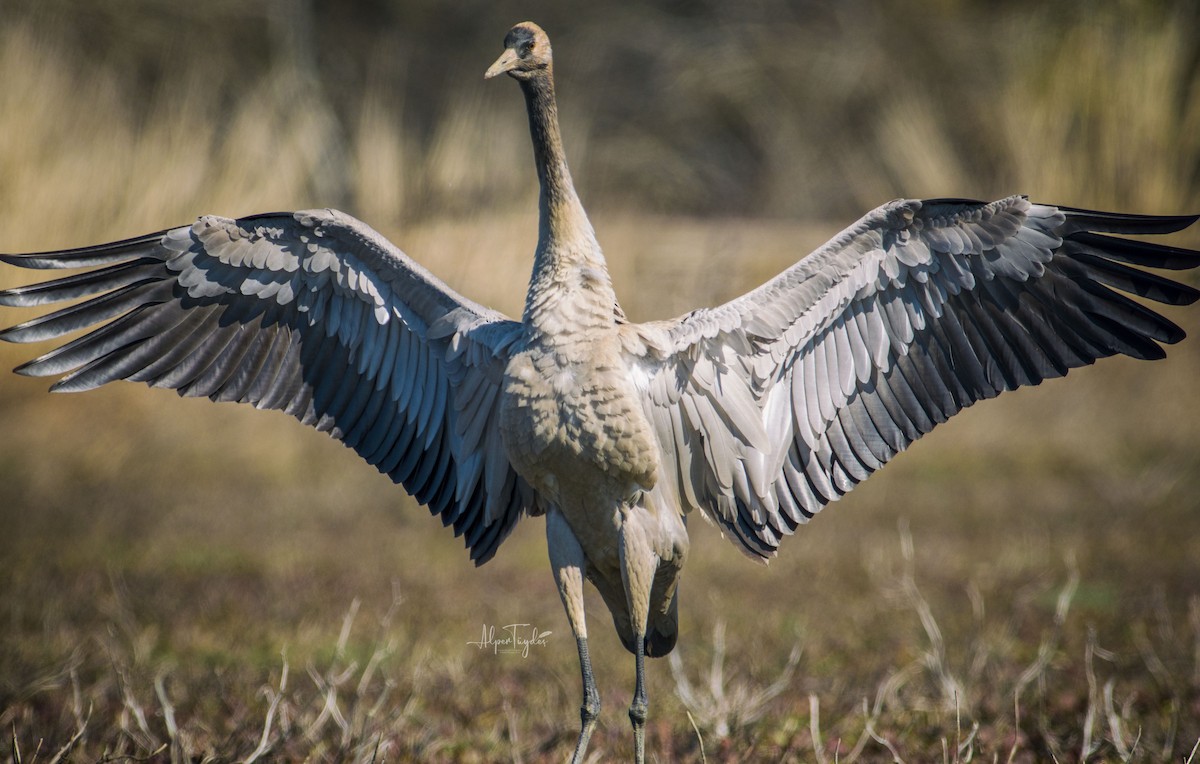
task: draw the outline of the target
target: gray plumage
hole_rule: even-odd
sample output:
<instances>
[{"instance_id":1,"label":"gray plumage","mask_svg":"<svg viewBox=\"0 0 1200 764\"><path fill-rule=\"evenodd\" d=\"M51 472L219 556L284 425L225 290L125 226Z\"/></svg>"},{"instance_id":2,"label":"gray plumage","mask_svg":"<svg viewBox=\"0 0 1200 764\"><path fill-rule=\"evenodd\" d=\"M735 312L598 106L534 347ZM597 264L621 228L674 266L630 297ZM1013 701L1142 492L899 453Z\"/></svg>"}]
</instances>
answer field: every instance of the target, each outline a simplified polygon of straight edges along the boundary
<instances>
[{"instance_id":1,"label":"gray plumage","mask_svg":"<svg viewBox=\"0 0 1200 764\"><path fill-rule=\"evenodd\" d=\"M1102 234L1159 234L1184 229L1198 218L1112 214L1035 204L1018 195L988 204L966 200L894 201L875 210L772 280L734 302L667 321L631 325L617 302L599 245L572 185L559 135L549 42L541 28L527 22L513 28L489 77L505 73L518 80L525 94L541 191L539 240L524 315L516 321L463 298L363 223L330 209L232 219L205 216L194 224L107 245L0 259L28 269L85 268L66 278L0 292L0 305L22 307L81 300L0 333L10 343L55 340L82 329L87 333L18 368L23 375L63 376L51 389L76 392L123 379L284 412L337 438L410 492L463 538L476 564L488 561L522 515L545 515L552 569L577 641L583 676L582 730L572 760L581 761L600 707L588 656L582 590L584 578L596 585L638 667L631 716L641 762L646 710L642 656L666 654L676 643L677 582L687 553L686 515L699 510L752 558L770 558L785 537L939 423L973 403L1118 353L1152 360L1184 335L1176 325L1121 292L1168 304L1191 304L1200 291L1131 266L1178 269L1200 266L1200 253Z\"/></svg>"}]
</instances>

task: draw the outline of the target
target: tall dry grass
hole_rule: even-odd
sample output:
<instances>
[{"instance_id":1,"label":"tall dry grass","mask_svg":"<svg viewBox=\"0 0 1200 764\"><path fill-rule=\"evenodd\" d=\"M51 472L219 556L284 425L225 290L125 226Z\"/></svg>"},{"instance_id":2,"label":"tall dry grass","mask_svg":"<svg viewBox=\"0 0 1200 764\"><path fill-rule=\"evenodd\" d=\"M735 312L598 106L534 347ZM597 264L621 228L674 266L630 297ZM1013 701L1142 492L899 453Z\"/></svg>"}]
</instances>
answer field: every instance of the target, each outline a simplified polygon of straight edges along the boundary
<instances>
[{"instance_id":1,"label":"tall dry grass","mask_svg":"<svg viewBox=\"0 0 1200 764\"><path fill-rule=\"evenodd\" d=\"M552 4L534 8L559 43L556 60L569 153L589 207L605 211L846 220L897 195L994 197L1019 192L1061 203L1181 211L1197 207L1200 170L1200 18L1192 3L1099 3L1030 7L963 2L916 8L867 3L801 9L778 0L740 8L708 9L693 20L632 4L565 15ZM489 60L509 19L504 8L452 13L432 6L415 19L359 8L334 10L309 0L209 4L195 10L160 0L127 0L99 6L77 0L13 0L4 17L6 160L21 156L59 205L29 191L31 179L14 173L1 181L32 231L44 210L67 209L77 230L86 218L155 227L210 210L238 212L310 205L339 205L383 228L415 225L432 218L526 209L533 190L519 100L504 83L483 83L479 61Z\"/></svg>"}]
</instances>

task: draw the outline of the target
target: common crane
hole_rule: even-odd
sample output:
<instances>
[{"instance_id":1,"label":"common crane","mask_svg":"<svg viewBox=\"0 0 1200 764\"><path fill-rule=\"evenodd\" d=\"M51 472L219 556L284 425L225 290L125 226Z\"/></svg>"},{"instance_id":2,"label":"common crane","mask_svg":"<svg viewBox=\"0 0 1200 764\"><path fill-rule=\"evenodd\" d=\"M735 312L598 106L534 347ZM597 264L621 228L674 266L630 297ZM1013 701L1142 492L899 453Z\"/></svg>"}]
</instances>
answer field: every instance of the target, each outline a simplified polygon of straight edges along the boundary
<instances>
[{"instance_id":1,"label":"common crane","mask_svg":"<svg viewBox=\"0 0 1200 764\"><path fill-rule=\"evenodd\" d=\"M578 649L583 684L582 727L570 761L583 760L601 706L588 653L583 594L585 580L600 590L624 646L636 657L636 685L630 710L637 762L644 760L644 657L666 655L677 642L677 588L689 546L684 520L699 511L751 558L770 559L787 536L939 423L973 403L1118 353L1153 360L1185 335L1174 323L1114 290L1173 305L1191 304L1200 291L1131 266L1183 269L1200 266L1200 253L1103 234L1164 234L1188 227L1198 216L1139 216L1034 204L1020 195L988 203L963 200L897 200L875 209L807 257L742 298L672 320L630 324L618 304L600 246L572 184L558 126L550 42L543 30L528 21L512 28L487 76L516 78L525 97L540 189L538 242L523 316L517 321L459 295L369 227L340 211L317 210L229 219L205 215L193 224L110 244L49 253L2 256L7 264L36 269L81 268L77 275L0 292L0 306L34 306L79 299L78 303L9 328L0 337L11 342L54 340L81 329L87 333L17 368L22 375L63 375L51 389L80 392L116 380L134 380L196 396L281 410L343 442L429 507L461 537L477 566L488 561L522 516L544 516L551 567Z\"/></svg>"}]
</instances>

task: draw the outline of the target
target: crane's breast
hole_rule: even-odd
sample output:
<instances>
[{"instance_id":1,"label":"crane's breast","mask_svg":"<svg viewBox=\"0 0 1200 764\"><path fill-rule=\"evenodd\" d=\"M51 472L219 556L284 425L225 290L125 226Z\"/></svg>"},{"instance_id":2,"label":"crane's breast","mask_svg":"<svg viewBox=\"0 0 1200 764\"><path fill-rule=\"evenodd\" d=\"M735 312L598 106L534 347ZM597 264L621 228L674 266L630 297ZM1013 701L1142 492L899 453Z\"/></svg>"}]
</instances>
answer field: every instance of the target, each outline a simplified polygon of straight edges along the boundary
<instances>
[{"instance_id":1,"label":"crane's breast","mask_svg":"<svg viewBox=\"0 0 1200 764\"><path fill-rule=\"evenodd\" d=\"M606 352L601 341L575 352L561 348L532 346L514 355L508 363L500 413L506 448L511 464L534 488L558 505L601 500L626 500L634 494L653 487L659 463L656 442L629 381L626 367L616 351Z\"/></svg>"}]
</instances>

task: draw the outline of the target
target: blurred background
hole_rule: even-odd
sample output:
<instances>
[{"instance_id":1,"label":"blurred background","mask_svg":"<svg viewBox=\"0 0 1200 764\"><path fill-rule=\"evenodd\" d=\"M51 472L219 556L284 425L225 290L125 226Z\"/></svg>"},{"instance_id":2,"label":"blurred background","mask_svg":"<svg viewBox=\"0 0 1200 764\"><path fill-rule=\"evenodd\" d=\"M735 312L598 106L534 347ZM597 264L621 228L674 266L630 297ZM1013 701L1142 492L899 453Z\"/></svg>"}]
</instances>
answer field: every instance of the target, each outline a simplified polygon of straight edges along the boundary
<instances>
[{"instance_id":1,"label":"blurred background","mask_svg":"<svg viewBox=\"0 0 1200 764\"><path fill-rule=\"evenodd\" d=\"M848 220L892 197L934 195L991 198L1020 191L1054 202L1175 211L1194 208L1200 165L1200 104L1196 99L1200 7L1176 0L996 4L958 0L914 4L767 0L734 4L716 2L620 3L581 9L551 2L322 2L318 0L212 0L188 5L160 0L6 0L3 6L4 136L3 202L9 215L79 204L75 217L104 198L95 216L139 228L150 209L173 218L217 205L229 213L309 205L344 208L380 227L527 207L534 188L519 97L505 84L484 82L481 74L511 24L530 16L552 35L564 130L581 193L595 211L818 220ZM17 169L39 173L36 185Z\"/></svg>"},{"instance_id":2,"label":"blurred background","mask_svg":"<svg viewBox=\"0 0 1200 764\"><path fill-rule=\"evenodd\" d=\"M563 134L576 183L604 244L623 304L633 320L663 318L732 298L781 270L875 206L897 196L992 198L1015 193L1070 206L1170 214L1200 211L1200 5L1190 0L846 2L787 0L594 3L270 0L0 0L0 252L76 247L182 224L196 217L333 206L363 219L470 298L518 315L536 239L536 184L523 104L514 82L482 80L511 24L532 18L552 36ZM377 754L433 760L561 760L573 742L579 671L546 563L540 523L526 523L483 571L472 571L459 542L349 451L285 418L122 384L81 396L46 396L46 382L5 375L0 386L0 724L27 753L42 742L81 760L109 754L244 758L267 743L274 754L345 760ZM699 523L684 588L682 665L695 681L720 651L715 629L729 620L726 707L700 708L661 662L651 666L651 750L662 760L711 758L893 760L888 745L917 760L956 750L1016 760L1171 759L1200 739L1200 339L1200 310L1169 311L1193 337L1155 365L1114 360L1035 390L1018 392L956 417L797 536L765 571ZM625 751L631 670L597 598L590 601L605 714L595 750ZM512 662L466 648L484 626L519 622L557 633L533 660ZM739 718L729 697L742 704L783 675L790 684ZM40 350L3 345L0 366L11 368ZM0 288L33 280L4 267ZM794 675L784 670L796 643L805 651ZM1168 240L1197 248L1200 232Z\"/></svg>"}]
</instances>

